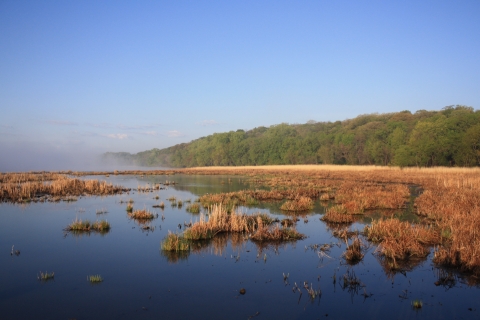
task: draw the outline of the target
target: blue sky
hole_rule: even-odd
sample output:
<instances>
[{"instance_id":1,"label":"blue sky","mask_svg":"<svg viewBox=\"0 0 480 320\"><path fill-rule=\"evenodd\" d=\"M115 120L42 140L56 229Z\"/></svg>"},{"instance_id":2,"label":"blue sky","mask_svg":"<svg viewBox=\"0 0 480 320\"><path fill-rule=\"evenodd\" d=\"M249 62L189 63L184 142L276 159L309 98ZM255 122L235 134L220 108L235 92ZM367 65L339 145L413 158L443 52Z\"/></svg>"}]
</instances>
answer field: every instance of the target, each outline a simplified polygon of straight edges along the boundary
<instances>
[{"instance_id":1,"label":"blue sky","mask_svg":"<svg viewBox=\"0 0 480 320\"><path fill-rule=\"evenodd\" d=\"M438 110L447 105L462 104L480 108L480 1L322 1L0 1L0 146L3 154L0 160L0 171L39 169L75 160L79 163L94 155L107 151L137 152L153 148L163 148L213 133L284 123L304 123L309 120L332 121L353 118L360 114L394 112L404 110Z\"/></svg>"}]
</instances>

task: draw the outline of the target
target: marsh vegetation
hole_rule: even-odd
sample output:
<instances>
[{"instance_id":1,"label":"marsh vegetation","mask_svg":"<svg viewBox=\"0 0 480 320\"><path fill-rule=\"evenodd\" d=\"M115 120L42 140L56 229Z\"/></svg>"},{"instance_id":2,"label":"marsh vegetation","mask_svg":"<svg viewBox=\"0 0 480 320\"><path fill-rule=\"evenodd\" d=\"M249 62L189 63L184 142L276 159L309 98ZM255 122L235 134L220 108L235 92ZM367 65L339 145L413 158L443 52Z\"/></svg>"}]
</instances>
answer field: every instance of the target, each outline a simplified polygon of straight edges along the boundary
<instances>
[{"instance_id":1,"label":"marsh vegetation","mask_svg":"<svg viewBox=\"0 0 480 320\"><path fill-rule=\"evenodd\" d=\"M161 172L126 175L121 171L110 175L107 185L124 185L120 189L143 190L128 195L117 193L107 197L81 196L74 202L2 204L3 220L21 221L2 228L0 238L10 239L22 233L21 225L35 228L21 245L22 255L6 255L11 262L1 261L13 279L2 279L2 286L12 291L19 282L26 287L31 276L25 276L17 265L33 263L59 274L58 278L44 285L57 297L63 294L78 299L89 294L86 290L96 290L100 303L110 301L104 290L131 291L118 295L123 313L144 306L154 315L190 317L192 311L199 315L207 310L180 298L194 282L197 289L212 288L211 295L244 318L259 312L269 316L314 317L321 308L331 317L370 316L369 310L374 304L381 314L388 315L393 308L399 312L420 312L429 319L439 312L465 317L475 315L473 305L479 285L478 240L479 228L475 222L478 218L480 171L475 169L408 169L377 167L317 166L276 166L270 167L181 169L164 172L175 175L175 183L163 189L167 176ZM99 272L109 278L108 282L83 288L77 281L85 281L85 272ZM62 177L65 173L50 174L42 173L38 175L18 175L20 183L39 181L48 177ZM273 309L267 302L260 308L248 299L258 300L270 295L275 296L279 303ZM163 206L160 216L146 208L159 207L159 198L173 205ZM107 317L116 311L107 307L97 317ZM1 304L8 314L18 314L11 305ZM96 220L108 207L108 229L106 220ZM66 285L79 290L65 293L59 288ZM253 311L247 313L232 292ZM136 269L135 282L124 275ZM169 302L160 309L153 304L161 300ZM210 306L207 297L199 296L203 306ZM95 175L80 177L86 181L95 180ZM146 302L137 297L139 292L145 294ZM179 309L179 305L187 305L191 311ZM247 290L245 296L238 293L240 288ZM23 310L19 313L28 318L29 312ZM418 299L423 307L413 307ZM43 292L33 293L37 300ZM341 308L346 302L353 308ZM74 312L67 317L80 317ZM445 289L441 295L435 288Z\"/></svg>"}]
</instances>

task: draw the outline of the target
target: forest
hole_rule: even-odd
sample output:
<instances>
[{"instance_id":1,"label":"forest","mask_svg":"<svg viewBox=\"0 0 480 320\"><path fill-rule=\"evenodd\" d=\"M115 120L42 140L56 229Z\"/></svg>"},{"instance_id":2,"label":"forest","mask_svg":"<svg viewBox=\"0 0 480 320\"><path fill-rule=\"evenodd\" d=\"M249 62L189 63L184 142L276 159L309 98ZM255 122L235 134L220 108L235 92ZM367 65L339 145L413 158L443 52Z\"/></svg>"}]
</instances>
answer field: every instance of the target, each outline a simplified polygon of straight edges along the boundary
<instances>
[{"instance_id":1,"label":"forest","mask_svg":"<svg viewBox=\"0 0 480 320\"><path fill-rule=\"evenodd\" d=\"M214 134L164 149L154 149L134 154L124 152L116 153L108 152L102 155L103 161L144 166L191 167L202 166L234 166L288 164L329 164L414 166L422 167L441 166L458 166L465 167L478 166L480 162L480 111L468 106L455 105L445 107L439 111L420 110L413 113L406 111L393 113L360 115L353 119L333 122L321 122L309 121L305 124L290 124L284 123L267 127L258 127L248 131L240 130Z\"/></svg>"}]
</instances>

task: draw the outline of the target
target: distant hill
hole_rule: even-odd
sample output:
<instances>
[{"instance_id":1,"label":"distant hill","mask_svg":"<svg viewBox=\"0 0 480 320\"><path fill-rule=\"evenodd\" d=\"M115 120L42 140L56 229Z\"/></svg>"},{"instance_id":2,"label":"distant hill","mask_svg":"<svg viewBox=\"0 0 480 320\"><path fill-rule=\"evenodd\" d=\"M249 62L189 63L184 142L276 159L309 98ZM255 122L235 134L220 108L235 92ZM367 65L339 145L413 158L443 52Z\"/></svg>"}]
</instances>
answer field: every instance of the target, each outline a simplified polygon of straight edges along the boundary
<instances>
[{"instance_id":1,"label":"distant hill","mask_svg":"<svg viewBox=\"0 0 480 320\"><path fill-rule=\"evenodd\" d=\"M361 115L353 119L333 122L320 122L310 121L305 124L279 124L268 127L259 127L248 131L240 130L214 134L164 149L153 149L135 154L108 152L102 155L103 160L143 166L168 166L172 167L264 165L275 164L322 164L382 165L417 166L478 166L480 162L480 111L466 106L457 105L446 107L439 111L420 110L412 114L409 110L395 113Z\"/></svg>"}]
</instances>

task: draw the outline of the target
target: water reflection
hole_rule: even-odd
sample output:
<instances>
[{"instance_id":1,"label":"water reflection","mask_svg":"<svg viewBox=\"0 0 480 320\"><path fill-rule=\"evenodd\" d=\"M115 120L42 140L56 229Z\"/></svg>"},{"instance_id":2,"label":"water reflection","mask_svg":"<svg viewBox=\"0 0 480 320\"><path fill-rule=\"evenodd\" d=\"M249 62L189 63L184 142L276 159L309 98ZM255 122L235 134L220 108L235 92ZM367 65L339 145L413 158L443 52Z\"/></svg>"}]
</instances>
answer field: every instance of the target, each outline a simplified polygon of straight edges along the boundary
<instances>
[{"instance_id":1,"label":"water reflection","mask_svg":"<svg viewBox=\"0 0 480 320\"><path fill-rule=\"evenodd\" d=\"M220 233L211 239L205 240L199 240L191 242L189 251L169 251L161 250L161 255L165 257L169 263L177 263L188 258L190 254L211 254L217 256L223 256L227 254L227 250L235 252L235 255L230 255L238 260L241 253L245 252L247 243L249 242L254 244L257 252L256 259L264 259L263 252L270 251L277 255L279 254L281 248L286 249L288 244L286 243L275 241L271 242L267 241L258 242L249 240L247 235L239 233ZM295 241L287 242L293 247L295 247Z\"/></svg>"},{"instance_id":2,"label":"water reflection","mask_svg":"<svg viewBox=\"0 0 480 320\"><path fill-rule=\"evenodd\" d=\"M110 231L110 229L106 230L96 231L80 231L76 230L66 231L64 233L64 238L70 235L76 238L89 237L92 235L98 235L101 237L103 237L107 235Z\"/></svg>"},{"instance_id":3,"label":"water reflection","mask_svg":"<svg viewBox=\"0 0 480 320\"><path fill-rule=\"evenodd\" d=\"M393 281L396 275L401 274L405 277L407 272L411 272L415 269L423 265L427 258L428 257L418 258L410 258L406 260L395 260L379 254L375 254L375 256L387 278Z\"/></svg>"},{"instance_id":4,"label":"water reflection","mask_svg":"<svg viewBox=\"0 0 480 320\"><path fill-rule=\"evenodd\" d=\"M181 261L189 260L188 259L190 252L188 251L170 251L160 250L160 254L164 257L166 258L167 262L171 264L175 264Z\"/></svg>"}]
</instances>

